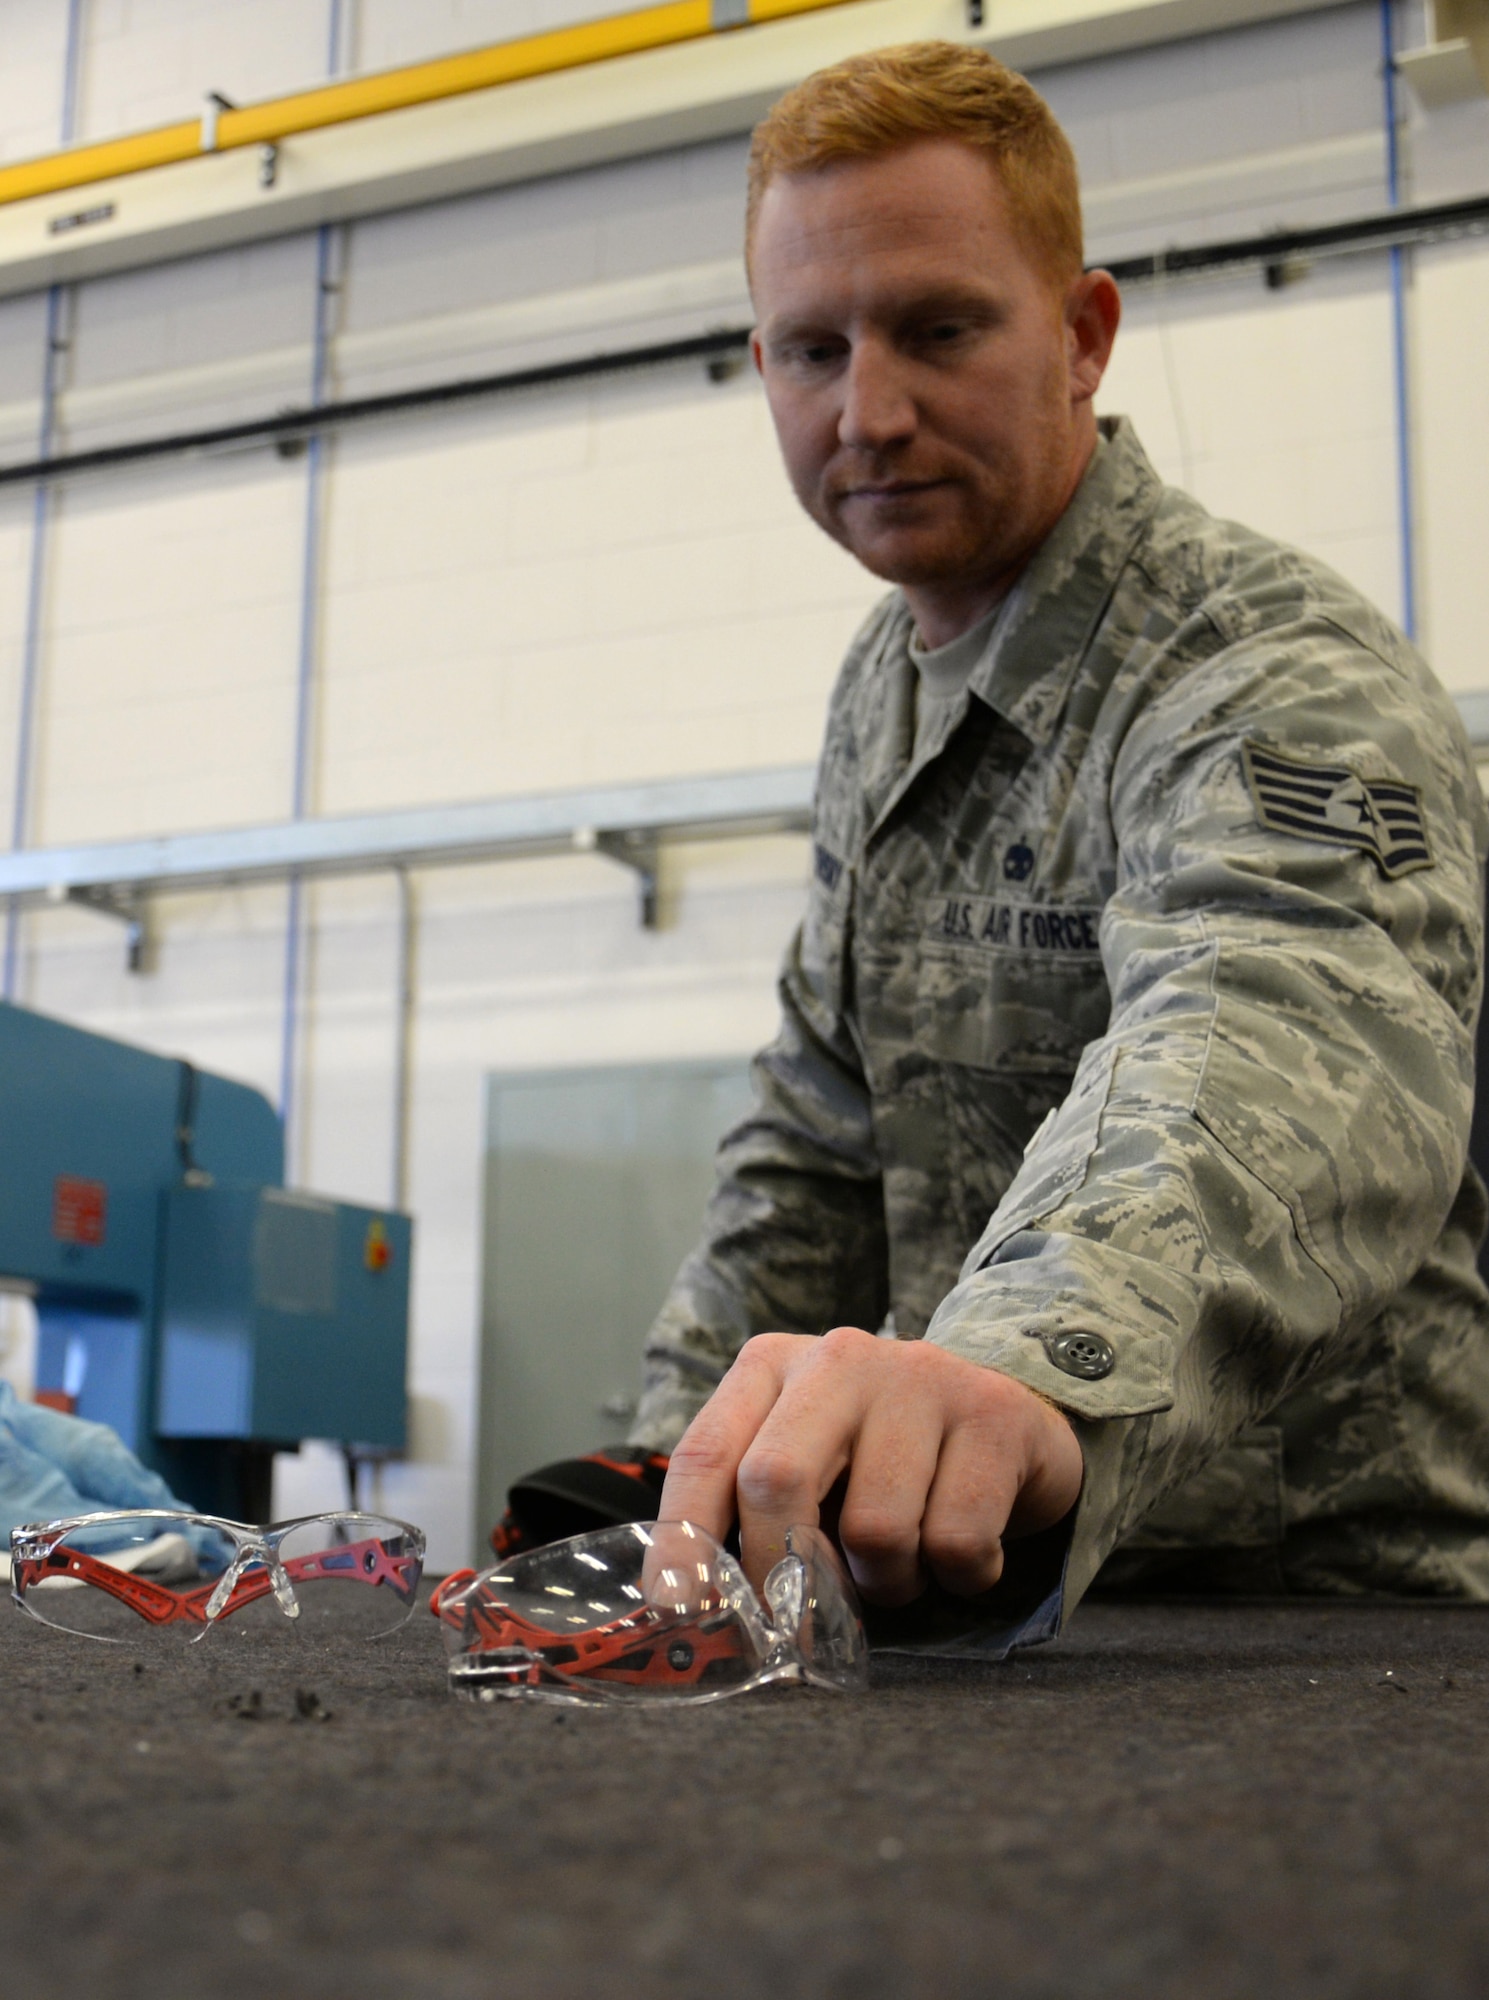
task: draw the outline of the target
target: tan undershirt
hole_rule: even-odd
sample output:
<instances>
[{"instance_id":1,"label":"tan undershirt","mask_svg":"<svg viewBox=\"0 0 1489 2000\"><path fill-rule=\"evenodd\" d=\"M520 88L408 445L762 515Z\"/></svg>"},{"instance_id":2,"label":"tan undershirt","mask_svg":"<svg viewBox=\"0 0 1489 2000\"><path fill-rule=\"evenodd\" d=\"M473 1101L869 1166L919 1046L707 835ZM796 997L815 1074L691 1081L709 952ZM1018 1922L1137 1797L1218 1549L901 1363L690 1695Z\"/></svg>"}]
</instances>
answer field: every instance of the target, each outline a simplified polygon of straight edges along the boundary
<instances>
[{"instance_id":1,"label":"tan undershirt","mask_svg":"<svg viewBox=\"0 0 1489 2000\"><path fill-rule=\"evenodd\" d=\"M1000 611L1001 603L969 630L940 648L925 649L914 630L909 641L909 655L917 671L915 706L915 732L913 758L917 759L946 712L960 700L971 674L983 654Z\"/></svg>"}]
</instances>

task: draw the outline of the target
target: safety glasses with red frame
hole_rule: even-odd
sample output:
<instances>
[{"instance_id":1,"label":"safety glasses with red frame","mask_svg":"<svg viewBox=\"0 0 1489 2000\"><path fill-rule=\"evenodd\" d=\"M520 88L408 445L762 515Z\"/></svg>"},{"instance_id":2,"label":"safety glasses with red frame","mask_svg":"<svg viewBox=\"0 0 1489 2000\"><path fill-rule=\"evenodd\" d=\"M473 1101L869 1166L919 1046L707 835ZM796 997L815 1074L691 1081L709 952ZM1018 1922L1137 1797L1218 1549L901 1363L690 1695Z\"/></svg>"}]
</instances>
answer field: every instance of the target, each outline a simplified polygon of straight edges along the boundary
<instances>
[{"instance_id":1,"label":"safety glasses with red frame","mask_svg":"<svg viewBox=\"0 0 1489 2000\"><path fill-rule=\"evenodd\" d=\"M240 1631L294 1621L306 1632L372 1637L393 1630L410 1617L423 1568L425 1541L419 1528L391 1518L351 1511L308 1516L259 1527L207 1515L157 1509L101 1512L17 1528L11 1531L11 1581L13 1601L40 1622L77 1635L114 1642L165 1636L196 1642L227 1619Z\"/></svg>"},{"instance_id":2,"label":"safety glasses with red frame","mask_svg":"<svg viewBox=\"0 0 1489 2000\"><path fill-rule=\"evenodd\" d=\"M786 1550L757 1596L736 1560L706 1531L688 1522L624 1524L527 1551L485 1570L456 1572L436 1587L430 1607L443 1626L452 1692L484 1702L509 1697L565 1702L710 1701L771 1683L797 1681L843 1693L867 1686L867 1646L854 1588L837 1552L818 1528L789 1529Z\"/></svg>"}]
</instances>

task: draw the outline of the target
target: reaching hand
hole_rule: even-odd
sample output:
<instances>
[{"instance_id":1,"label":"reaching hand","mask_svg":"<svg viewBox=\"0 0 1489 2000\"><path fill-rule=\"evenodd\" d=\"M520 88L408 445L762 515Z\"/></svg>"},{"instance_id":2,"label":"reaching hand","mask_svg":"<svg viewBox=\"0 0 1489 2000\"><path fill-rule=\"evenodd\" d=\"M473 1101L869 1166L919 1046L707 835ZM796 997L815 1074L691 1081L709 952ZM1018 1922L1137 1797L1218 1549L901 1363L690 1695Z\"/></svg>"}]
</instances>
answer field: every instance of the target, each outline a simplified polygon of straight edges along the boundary
<instances>
[{"instance_id":1,"label":"reaching hand","mask_svg":"<svg viewBox=\"0 0 1489 2000\"><path fill-rule=\"evenodd\" d=\"M1079 1498L1084 1462L1074 1431L1058 1410L1013 1379L921 1342L890 1342L844 1326L820 1337L768 1333L750 1340L673 1453L659 1511L661 1520L689 1519L722 1538L738 1516L744 1568L757 1588L784 1550L787 1527L818 1523L823 1503L847 1475L835 1532L864 1597L883 1606L908 1603L934 1578L949 1591L970 1596L993 1586L1003 1571L1003 1538L1037 1531L1062 1519Z\"/></svg>"}]
</instances>

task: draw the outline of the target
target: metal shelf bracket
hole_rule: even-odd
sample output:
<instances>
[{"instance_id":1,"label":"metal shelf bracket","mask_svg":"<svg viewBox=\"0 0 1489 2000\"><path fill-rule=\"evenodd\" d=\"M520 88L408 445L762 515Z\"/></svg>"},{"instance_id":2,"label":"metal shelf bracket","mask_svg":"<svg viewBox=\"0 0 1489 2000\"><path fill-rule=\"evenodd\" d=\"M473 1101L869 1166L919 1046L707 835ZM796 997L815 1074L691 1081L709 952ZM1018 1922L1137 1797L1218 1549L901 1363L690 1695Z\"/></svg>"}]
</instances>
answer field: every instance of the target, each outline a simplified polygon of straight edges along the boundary
<instances>
[{"instance_id":1,"label":"metal shelf bracket","mask_svg":"<svg viewBox=\"0 0 1489 2000\"><path fill-rule=\"evenodd\" d=\"M646 930L660 929L658 877L660 844L655 832L646 830L629 830L621 833L600 832L595 835L595 850L635 872L639 878L640 922Z\"/></svg>"},{"instance_id":2,"label":"metal shelf bracket","mask_svg":"<svg viewBox=\"0 0 1489 2000\"><path fill-rule=\"evenodd\" d=\"M58 899L122 923L125 927L127 969L133 974L145 971L150 940L148 899L136 890L89 885L70 888Z\"/></svg>"}]
</instances>

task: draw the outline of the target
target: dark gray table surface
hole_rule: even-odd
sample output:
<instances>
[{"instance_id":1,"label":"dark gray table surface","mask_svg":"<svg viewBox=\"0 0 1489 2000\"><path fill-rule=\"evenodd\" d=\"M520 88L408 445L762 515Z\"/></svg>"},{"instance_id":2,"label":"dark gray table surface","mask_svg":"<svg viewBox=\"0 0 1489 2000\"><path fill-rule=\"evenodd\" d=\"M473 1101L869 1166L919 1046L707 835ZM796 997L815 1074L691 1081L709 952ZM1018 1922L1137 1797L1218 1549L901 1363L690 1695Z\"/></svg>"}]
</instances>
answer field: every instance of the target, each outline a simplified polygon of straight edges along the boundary
<instances>
[{"instance_id":1,"label":"dark gray table surface","mask_svg":"<svg viewBox=\"0 0 1489 2000\"><path fill-rule=\"evenodd\" d=\"M0 1673L8 1702L0 1817L7 1913L0 1959L3 2000L364 1996L366 2000L684 1996L1182 1996L1182 2000L1489 1995L1489 1613L1444 1606L1088 1604L1061 1645L996 1668L880 1661L871 1693L849 1700L789 1688L665 1714L456 1704L445 1692L439 1634L426 1614L389 1642L334 1652L234 1640L227 1626L189 1655L142 1656L56 1635L0 1604Z\"/></svg>"}]
</instances>

